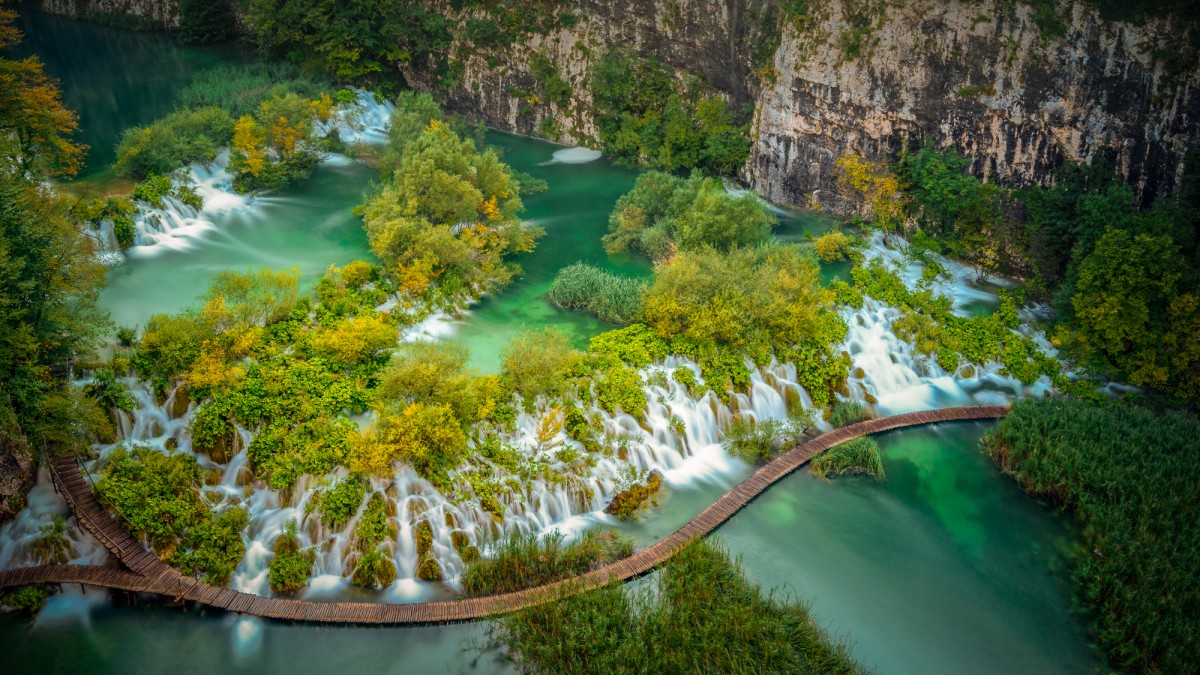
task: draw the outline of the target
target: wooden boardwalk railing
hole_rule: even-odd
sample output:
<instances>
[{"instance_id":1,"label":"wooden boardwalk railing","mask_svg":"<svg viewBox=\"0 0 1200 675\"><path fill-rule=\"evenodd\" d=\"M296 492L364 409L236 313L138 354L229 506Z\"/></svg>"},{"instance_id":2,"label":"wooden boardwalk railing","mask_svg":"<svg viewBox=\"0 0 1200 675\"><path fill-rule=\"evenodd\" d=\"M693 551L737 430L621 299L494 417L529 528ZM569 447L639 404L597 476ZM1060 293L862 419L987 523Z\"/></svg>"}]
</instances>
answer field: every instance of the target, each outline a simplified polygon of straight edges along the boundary
<instances>
[{"instance_id":1,"label":"wooden boardwalk railing","mask_svg":"<svg viewBox=\"0 0 1200 675\"><path fill-rule=\"evenodd\" d=\"M691 540L712 532L762 492L825 450L857 437L894 429L941 422L1001 418L1008 412L1007 406L973 406L915 412L864 421L829 432L793 448L762 467L668 537L617 562L577 577L513 593L452 601L403 604L310 601L263 597L205 584L177 572L148 551L99 504L73 458L60 459L51 469L77 519L112 552L129 571L113 567L74 565L54 565L27 567L0 572L0 587L45 583L76 583L163 595L192 601L238 613L285 620L326 623L383 624L420 624L471 620L518 610L598 587L613 581L631 579L653 570Z\"/></svg>"}]
</instances>

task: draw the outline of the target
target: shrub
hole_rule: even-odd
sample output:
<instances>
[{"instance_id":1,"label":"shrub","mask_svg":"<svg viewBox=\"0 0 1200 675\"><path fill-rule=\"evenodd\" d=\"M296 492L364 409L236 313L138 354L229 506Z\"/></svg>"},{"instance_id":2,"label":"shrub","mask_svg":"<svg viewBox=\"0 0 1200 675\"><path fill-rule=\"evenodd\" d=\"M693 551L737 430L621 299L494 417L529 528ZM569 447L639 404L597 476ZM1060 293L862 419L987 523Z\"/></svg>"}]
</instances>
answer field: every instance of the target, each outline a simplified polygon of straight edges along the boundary
<instances>
[{"instance_id":1,"label":"shrub","mask_svg":"<svg viewBox=\"0 0 1200 675\"><path fill-rule=\"evenodd\" d=\"M461 462L466 452L467 438L449 406L444 404L411 403L407 405L389 405L381 410L375 426L352 437L348 465L354 471L366 474L385 475L389 470L393 461L402 461L411 465L424 477L440 487L449 487L448 472Z\"/></svg>"},{"instance_id":2,"label":"shrub","mask_svg":"<svg viewBox=\"0 0 1200 675\"><path fill-rule=\"evenodd\" d=\"M662 483L662 475L657 471L651 471L644 482L634 484L616 493L605 509L605 513L616 516L623 520L627 520L635 518L638 512L651 500L661 487Z\"/></svg>"},{"instance_id":3,"label":"shrub","mask_svg":"<svg viewBox=\"0 0 1200 675\"><path fill-rule=\"evenodd\" d=\"M726 451L748 462L768 461L781 451L787 450L802 440L804 435L815 423L812 409L802 409L785 420L771 419L757 421L752 418L740 417L734 420L726 432L722 444Z\"/></svg>"},{"instance_id":4,"label":"shrub","mask_svg":"<svg viewBox=\"0 0 1200 675\"><path fill-rule=\"evenodd\" d=\"M844 644L832 641L801 603L765 593L747 580L741 567L719 545L707 540L695 540L671 557L645 587L630 589L615 583L593 591L527 609L498 619L494 635L521 667L542 672L618 672L634 668L643 672L794 672L842 674L862 672Z\"/></svg>"},{"instance_id":5,"label":"shrub","mask_svg":"<svg viewBox=\"0 0 1200 675\"><path fill-rule=\"evenodd\" d=\"M118 175L136 178L144 178L152 174L169 175L179 168L194 162L207 163L212 161L221 147L228 145L232 138L234 123L228 112L216 107L204 107L192 109L181 109L145 127L134 127L124 132L118 145L114 167Z\"/></svg>"},{"instance_id":6,"label":"shrub","mask_svg":"<svg viewBox=\"0 0 1200 675\"><path fill-rule=\"evenodd\" d=\"M643 324L635 324L625 328L604 332L590 339L589 353L596 356L614 358L635 368L641 368L663 359L670 353L668 344L650 330Z\"/></svg>"},{"instance_id":7,"label":"shrub","mask_svg":"<svg viewBox=\"0 0 1200 675\"><path fill-rule=\"evenodd\" d=\"M571 347L568 336L553 326L540 330L524 330L502 351L503 378L510 387L529 401L541 396L552 396L562 391L565 385L565 376L582 362L582 354Z\"/></svg>"},{"instance_id":8,"label":"shrub","mask_svg":"<svg viewBox=\"0 0 1200 675\"><path fill-rule=\"evenodd\" d=\"M649 328L672 345L672 350L699 361L706 383L720 394L728 385L745 386L750 381L743 357L765 365L771 357L796 363L800 382L820 405L848 373L848 358L834 352L834 347L844 339L846 326L833 310L834 293L820 287L818 264L796 246L770 246L752 250L737 250L725 255L709 249L681 254L668 265L658 268L654 282L644 296L642 319Z\"/></svg>"},{"instance_id":9,"label":"shrub","mask_svg":"<svg viewBox=\"0 0 1200 675\"><path fill-rule=\"evenodd\" d=\"M867 406L858 401L838 401L830 410L827 419L830 424L835 428L839 428L870 419L872 416Z\"/></svg>"},{"instance_id":10,"label":"shrub","mask_svg":"<svg viewBox=\"0 0 1200 675\"><path fill-rule=\"evenodd\" d=\"M441 297L454 298L464 293L474 295L497 290L507 284L517 271L504 257L532 249L542 230L523 225L518 216L523 207L512 171L491 149L477 153L475 143L461 138L440 121L434 120L416 139L404 145L401 159L384 187L361 208L373 252L381 259L402 292L419 297L436 291Z\"/></svg>"},{"instance_id":11,"label":"shrub","mask_svg":"<svg viewBox=\"0 0 1200 675\"><path fill-rule=\"evenodd\" d=\"M835 230L818 237L812 244L817 254L823 261L830 262L845 259L851 249L852 243L851 239L840 231Z\"/></svg>"},{"instance_id":12,"label":"shrub","mask_svg":"<svg viewBox=\"0 0 1200 675\"><path fill-rule=\"evenodd\" d=\"M401 346L380 376L380 399L448 405L462 424L469 424L489 415L501 398L500 387L494 376L479 376L467 367L469 352L464 346L446 343L416 342Z\"/></svg>"},{"instance_id":13,"label":"shrub","mask_svg":"<svg viewBox=\"0 0 1200 675\"><path fill-rule=\"evenodd\" d=\"M277 593L296 593L307 587L316 553L311 549L301 549L298 534L298 526L296 520L291 520L287 525L283 534L278 537L273 547L274 556L269 565L268 576L271 589Z\"/></svg>"},{"instance_id":14,"label":"shrub","mask_svg":"<svg viewBox=\"0 0 1200 675\"><path fill-rule=\"evenodd\" d=\"M590 75L593 106L599 138L607 154L624 164L642 164L667 171L698 168L714 174L732 176L744 163L750 148L747 124L730 112L724 99L710 93L696 77L686 87L678 83L670 70L653 57L642 57L627 51L612 49L593 66Z\"/></svg>"},{"instance_id":15,"label":"shrub","mask_svg":"<svg viewBox=\"0 0 1200 675\"><path fill-rule=\"evenodd\" d=\"M857 474L865 475L881 480L886 478L878 443L871 437L860 437L838 445L814 457L809 464L810 473L824 480L830 476Z\"/></svg>"},{"instance_id":16,"label":"shrub","mask_svg":"<svg viewBox=\"0 0 1200 675\"><path fill-rule=\"evenodd\" d=\"M216 107L227 111L232 119L254 114L265 99L279 97L291 93L308 100L319 99L322 94L333 92L334 84L328 79L305 72L300 68L289 63L273 61L260 63L244 63L220 66L204 70L193 76L190 84L180 91L179 98L180 104L186 108Z\"/></svg>"},{"instance_id":17,"label":"shrub","mask_svg":"<svg viewBox=\"0 0 1200 675\"><path fill-rule=\"evenodd\" d=\"M167 560L183 572L215 585L225 584L243 557L245 549L241 534L249 522L249 514L236 507L215 515L200 499L201 470L191 455L180 453L167 455L141 445L131 449L121 446L111 452L96 490L104 502L112 506L129 524L135 534L148 539L155 549L165 554Z\"/></svg>"},{"instance_id":18,"label":"shrub","mask_svg":"<svg viewBox=\"0 0 1200 675\"><path fill-rule=\"evenodd\" d=\"M317 493L316 497L321 515L321 521L334 530L341 530L345 525L357 512L366 494L368 483L365 478L359 475L350 475L328 488Z\"/></svg>"},{"instance_id":19,"label":"shrub","mask_svg":"<svg viewBox=\"0 0 1200 675\"><path fill-rule=\"evenodd\" d=\"M640 176L632 189L618 200L610 217L608 233L603 238L606 250L613 254L635 248L654 259L669 259L677 249L694 250L709 247L723 251L760 244L769 240L770 230L777 222L761 201L751 194L736 196L728 192L720 181L695 174L686 179L659 172L647 172Z\"/></svg>"},{"instance_id":20,"label":"shrub","mask_svg":"<svg viewBox=\"0 0 1200 675\"><path fill-rule=\"evenodd\" d=\"M0 606L9 608L26 615L31 616L38 614L44 607L50 595L49 589L43 585L32 585L8 590L0 593Z\"/></svg>"},{"instance_id":21,"label":"shrub","mask_svg":"<svg viewBox=\"0 0 1200 675\"><path fill-rule=\"evenodd\" d=\"M640 309L641 296L646 287L646 282L621 276L584 263L576 263L559 270L550 288L549 299L555 306L565 309L575 309L589 312L606 322L622 325L632 322Z\"/></svg>"}]
</instances>

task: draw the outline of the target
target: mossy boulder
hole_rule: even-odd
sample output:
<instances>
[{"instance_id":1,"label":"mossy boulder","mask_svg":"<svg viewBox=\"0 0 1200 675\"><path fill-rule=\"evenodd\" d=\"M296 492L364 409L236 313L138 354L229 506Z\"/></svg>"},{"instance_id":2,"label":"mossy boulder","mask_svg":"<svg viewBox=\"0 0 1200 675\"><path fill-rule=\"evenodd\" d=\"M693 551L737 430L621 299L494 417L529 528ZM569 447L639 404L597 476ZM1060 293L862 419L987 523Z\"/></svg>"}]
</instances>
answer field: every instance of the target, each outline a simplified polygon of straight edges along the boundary
<instances>
[{"instance_id":1,"label":"mossy boulder","mask_svg":"<svg viewBox=\"0 0 1200 675\"><path fill-rule=\"evenodd\" d=\"M645 483L634 485L616 494L605 509L606 513L617 516L623 520L635 518L637 514L654 496L660 490L663 478L661 473L656 470L650 473Z\"/></svg>"}]
</instances>

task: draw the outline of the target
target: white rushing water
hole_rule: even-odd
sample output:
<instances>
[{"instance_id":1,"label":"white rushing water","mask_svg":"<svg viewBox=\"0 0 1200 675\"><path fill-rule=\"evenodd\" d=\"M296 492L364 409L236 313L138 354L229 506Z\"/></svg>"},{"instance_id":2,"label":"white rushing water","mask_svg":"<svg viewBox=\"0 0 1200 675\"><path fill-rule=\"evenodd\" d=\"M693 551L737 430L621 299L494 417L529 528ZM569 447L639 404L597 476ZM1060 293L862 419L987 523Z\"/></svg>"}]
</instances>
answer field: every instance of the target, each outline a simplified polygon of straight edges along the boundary
<instances>
[{"instance_id":1,"label":"white rushing water","mask_svg":"<svg viewBox=\"0 0 1200 675\"><path fill-rule=\"evenodd\" d=\"M853 400L876 400L878 415L884 415L951 406L1003 404L1017 398L1045 395L1053 386L1044 375L1031 385L1025 385L1015 378L1001 374L1002 364L998 362L966 366L953 373L944 371L936 361L918 354L914 345L899 338L892 329L892 322L901 316L899 310L867 296L861 309L843 307L841 314L849 329L843 349L851 355L853 363L849 387ZM971 303L981 303L994 307L999 301L997 290L1015 285L1004 279L980 280L974 269L948 259L937 257L946 273L932 285L934 291L951 299L956 313L968 317ZM899 238L886 238L880 233L874 233L863 255L869 260L878 260L899 274L909 288L916 288L925 266L921 261L905 254L905 243ZM1045 352L1053 354L1054 350L1034 323L1038 308L1024 311L1021 332L1034 338Z\"/></svg>"},{"instance_id":2,"label":"white rushing water","mask_svg":"<svg viewBox=\"0 0 1200 675\"><path fill-rule=\"evenodd\" d=\"M812 407L812 399L797 382L795 367L785 363L752 369L752 386L727 404L702 387L692 393L669 376L677 368L689 368L700 381L699 367L683 358L673 357L640 370L649 403L644 419L592 407L584 412L598 419L611 455L592 455L588 466L582 446L559 431L550 438L538 432L550 410L545 406L519 415L514 432L502 434L503 442L518 450L524 461L541 465L528 481L482 459L505 489L497 495L505 514L499 520L474 499L449 498L407 466L397 466L391 477L372 479L371 488L387 496L396 537L387 544L398 578L383 594L391 601L414 601L438 595L437 587L417 581L416 525L428 521L433 531L432 555L452 587L465 566L459 552L463 540L482 548L505 533L559 530L569 534L612 519L602 511L613 495L630 480L630 472L660 471L668 488L680 489L706 483L727 487L747 468L722 448L723 433L738 415L758 420L786 418L789 404ZM302 477L292 491L280 493L253 479L246 453L254 434L241 428L230 459L219 462L193 451L188 425L196 404L177 404L175 391L160 404L145 383L126 378L138 405L132 414L119 413L119 438L169 452L191 453L214 477L201 490L215 509L243 508L250 514L245 557L233 575L231 587L250 593L270 595L267 573L274 543L292 520L298 521L301 546L315 548L317 558L306 598L335 598L348 586L354 552L353 532L365 505L341 529L329 528L309 506L318 488L344 475L344 469L331 477ZM951 373L919 355L891 329L898 311L868 297L861 308L841 310L849 329L843 348L853 359L848 398L875 403L879 415L956 405L997 403L1044 393L1051 386L1045 378L1030 387L1000 373L1000 364L985 364ZM233 192L225 153L210 167L191 167L184 181L194 186L205 202L198 211L169 197L162 209L143 209L138 216L136 254L151 254L160 248L185 248L188 241L214 225L205 217L213 212L255 208L256 200ZM0 568L36 563L31 542L44 524L67 510L43 477L20 516L0 530ZM955 310L966 315L973 304L997 304L996 291L1008 282L977 283L973 270L942 259L948 274L934 285L937 291L954 298ZM392 108L360 92L358 113L332 121L347 143L381 143ZM876 234L865 253L896 269L911 286L921 278L921 265ZM443 338L452 329L458 311L433 313L401 336L406 341ZM104 551L72 527L69 534L80 562L100 562ZM582 162L597 159L599 152L573 147L555 152L553 162ZM88 467L96 475L115 445L102 445ZM238 624L236 633L250 643L258 636L258 623ZM1021 330L1037 335L1030 324Z\"/></svg>"},{"instance_id":3,"label":"white rushing water","mask_svg":"<svg viewBox=\"0 0 1200 675\"><path fill-rule=\"evenodd\" d=\"M110 220L101 221L96 235L100 245L99 258L107 265L121 264L126 256L147 257L166 251L190 250L196 239L216 228L213 217L240 211L253 219L257 206L271 202L272 197L259 195L252 196L237 192L233 187L233 176L228 170L230 154L228 149L222 149L211 164L193 163L172 178L174 187L191 187L202 200L201 208L195 208L170 195L162 196L162 206L156 207L141 201L135 202L137 211L134 216L135 234L133 246L122 252L114 233L114 223ZM385 144L394 105L388 101L377 101L372 94L359 90L355 102L336 108L330 121L317 125L317 135L322 136L336 130L343 143L349 147ZM338 165L352 161L344 155L331 153L324 158L323 163Z\"/></svg>"},{"instance_id":4,"label":"white rushing water","mask_svg":"<svg viewBox=\"0 0 1200 675\"><path fill-rule=\"evenodd\" d=\"M581 147L573 147L555 151L552 156L552 159L544 164L581 164L591 162L599 159L602 155L602 151Z\"/></svg>"}]
</instances>

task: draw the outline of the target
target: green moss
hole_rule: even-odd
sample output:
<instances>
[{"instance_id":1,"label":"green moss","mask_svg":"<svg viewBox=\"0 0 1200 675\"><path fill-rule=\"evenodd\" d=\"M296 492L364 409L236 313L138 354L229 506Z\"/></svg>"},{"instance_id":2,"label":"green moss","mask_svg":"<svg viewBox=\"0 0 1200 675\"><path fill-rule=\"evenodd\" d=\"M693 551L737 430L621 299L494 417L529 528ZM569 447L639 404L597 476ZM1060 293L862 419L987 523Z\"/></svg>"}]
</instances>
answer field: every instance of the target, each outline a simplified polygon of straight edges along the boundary
<instances>
[{"instance_id":1,"label":"green moss","mask_svg":"<svg viewBox=\"0 0 1200 675\"><path fill-rule=\"evenodd\" d=\"M622 520L634 519L639 511L651 501L662 486L662 475L657 471L651 471L643 483L638 483L618 492L605 508L605 513L616 516Z\"/></svg>"}]
</instances>

